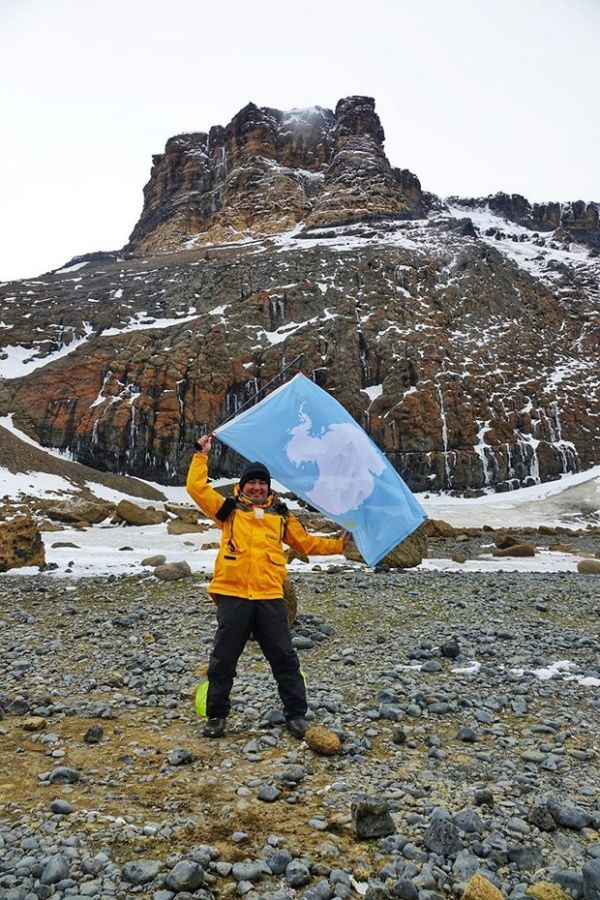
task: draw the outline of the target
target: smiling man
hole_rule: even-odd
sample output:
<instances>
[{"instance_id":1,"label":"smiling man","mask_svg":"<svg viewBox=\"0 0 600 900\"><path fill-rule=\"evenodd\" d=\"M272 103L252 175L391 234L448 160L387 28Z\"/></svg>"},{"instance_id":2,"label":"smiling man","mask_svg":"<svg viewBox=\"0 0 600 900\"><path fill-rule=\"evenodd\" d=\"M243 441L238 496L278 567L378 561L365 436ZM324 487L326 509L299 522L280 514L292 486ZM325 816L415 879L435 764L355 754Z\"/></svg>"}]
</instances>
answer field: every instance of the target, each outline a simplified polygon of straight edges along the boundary
<instances>
[{"instance_id":1,"label":"smiling man","mask_svg":"<svg viewBox=\"0 0 600 900\"><path fill-rule=\"evenodd\" d=\"M305 687L297 655L292 646L283 594L283 585L287 571L283 542L304 554L327 555L341 553L352 536L347 532L338 538L324 538L309 534L271 490L271 476L265 465L258 461L247 464L242 471L232 497L225 499L207 483L207 457L212 445L212 436L207 435L197 441L187 480L187 490L196 503L222 530L221 543L208 591L217 605L217 629L209 662L204 736L217 738L224 733L226 718L230 709L230 694L238 660L251 634L255 637L276 678L288 729L294 737L302 738L307 728L305 717L307 707Z\"/></svg>"}]
</instances>

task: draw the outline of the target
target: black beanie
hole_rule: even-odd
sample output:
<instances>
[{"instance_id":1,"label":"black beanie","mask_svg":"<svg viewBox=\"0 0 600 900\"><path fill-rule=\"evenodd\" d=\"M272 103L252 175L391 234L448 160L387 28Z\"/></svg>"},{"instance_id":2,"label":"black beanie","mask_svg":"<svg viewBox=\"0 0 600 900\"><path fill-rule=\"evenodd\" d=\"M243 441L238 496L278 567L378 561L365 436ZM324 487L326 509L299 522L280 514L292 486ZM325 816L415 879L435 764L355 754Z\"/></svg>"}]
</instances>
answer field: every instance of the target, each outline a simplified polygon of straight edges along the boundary
<instances>
[{"instance_id":1,"label":"black beanie","mask_svg":"<svg viewBox=\"0 0 600 900\"><path fill-rule=\"evenodd\" d=\"M245 484L249 481L255 479L260 479L266 482L270 489L271 476L268 468L258 461L247 463L242 470L239 481L240 489L243 490Z\"/></svg>"}]
</instances>

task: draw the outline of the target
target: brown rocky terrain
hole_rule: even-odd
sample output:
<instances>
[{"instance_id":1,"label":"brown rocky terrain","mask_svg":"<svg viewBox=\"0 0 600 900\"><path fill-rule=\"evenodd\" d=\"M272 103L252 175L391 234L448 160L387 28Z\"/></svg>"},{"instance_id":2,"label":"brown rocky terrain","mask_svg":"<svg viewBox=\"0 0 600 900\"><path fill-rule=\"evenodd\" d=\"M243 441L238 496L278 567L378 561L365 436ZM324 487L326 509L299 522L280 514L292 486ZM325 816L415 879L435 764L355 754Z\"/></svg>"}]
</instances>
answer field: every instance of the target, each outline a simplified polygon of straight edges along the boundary
<instances>
[{"instance_id":1,"label":"brown rocky terrain","mask_svg":"<svg viewBox=\"0 0 600 900\"><path fill-rule=\"evenodd\" d=\"M294 635L308 681L311 723L323 724L340 738L340 753L322 756L286 733L271 675L255 644L249 644L241 658L226 735L218 741L203 739L191 699L208 652L216 618L201 576L168 585L146 576L120 579L9 578L1 582L0 687L0 891L49 896L68 887L82 896L165 896L179 867L176 890L203 900L238 896L282 900L303 896L394 898L460 897L475 872L489 883L480 900L533 896L541 900L594 900L600 881L600 811L597 788L599 734L597 600L594 576L515 573L440 575L415 571L383 574L348 571L295 575L300 615ZM360 833L352 814L362 793L388 813L371 817L387 829Z\"/></svg>"},{"instance_id":2,"label":"brown rocky terrain","mask_svg":"<svg viewBox=\"0 0 600 900\"><path fill-rule=\"evenodd\" d=\"M597 204L532 205L517 196L444 202L423 192L416 177L389 164L383 149L383 130L369 97L340 100L335 111L318 109L284 112L248 105L226 127L171 139L154 164L142 214L125 253L92 254L39 279L0 285L0 416L12 414L14 424L44 445L62 448L92 468L174 484L183 481L196 433L214 428L301 353L303 371L344 403L414 490L508 490L600 462L600 332ZM212 459L212 474L232 474L240 460L221 446Z\"/></svg>"}]
</instances>

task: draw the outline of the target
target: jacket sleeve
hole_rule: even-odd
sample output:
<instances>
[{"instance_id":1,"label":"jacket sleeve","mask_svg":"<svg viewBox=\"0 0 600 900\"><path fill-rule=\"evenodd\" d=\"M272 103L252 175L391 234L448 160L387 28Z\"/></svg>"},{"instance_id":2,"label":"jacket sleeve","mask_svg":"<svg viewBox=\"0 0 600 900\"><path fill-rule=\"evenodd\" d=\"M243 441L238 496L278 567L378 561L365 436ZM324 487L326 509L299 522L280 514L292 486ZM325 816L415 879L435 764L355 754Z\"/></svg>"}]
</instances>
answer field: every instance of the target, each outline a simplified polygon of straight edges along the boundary
<instances>
[{"instance_id":1,"label":"jacket sleeve","mask_svg":"<svg viewBox=\"0 0 600 900\"><path fill-rule=\"evenodd\" d=\"M309 534L295 516L290 515L287 521L284 533L283 540L290 546L306 555L330 555L343 553L343 542L342 538L327 538Z\"/></svg>"},{"instance_id":2,"label":"jacket sleeve","mask_svg":"<svg viewBox=\"0 0 600 900\"><path fill-rule=\"evenodd\" d=\"M216 514L222 506L225 498L207 483L208 474L207 455L196 451L192 459L188 473L186 487L189 494L202 511L207 515L222 529L223 523L216 519Z\"/></svg>"}]
</instances>

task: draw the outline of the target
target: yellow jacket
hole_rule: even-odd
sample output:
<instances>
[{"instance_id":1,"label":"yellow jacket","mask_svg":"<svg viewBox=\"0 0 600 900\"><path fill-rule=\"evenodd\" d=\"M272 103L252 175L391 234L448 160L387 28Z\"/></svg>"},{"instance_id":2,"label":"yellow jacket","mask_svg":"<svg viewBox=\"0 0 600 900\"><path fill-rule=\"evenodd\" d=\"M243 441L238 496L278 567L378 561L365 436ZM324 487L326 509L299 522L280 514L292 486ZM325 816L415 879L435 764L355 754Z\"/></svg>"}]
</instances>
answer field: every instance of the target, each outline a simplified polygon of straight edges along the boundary
<instances>
[{"instance_id":1,"label":"yellow jacket","mask_svg":"<svg viewBox=\"0 0 600 900\"><path fill-rule=\"evenodd\" d=\"M245 500L237 485L233 492L239 504L222 522L216 517L226 498L207 484L207 455L200 453L194 453L187 478L187 491L200 508L222 529L221 543L209 592L252 599L278 599L283 597L283 583L287 573L286 560L282 542L305 554L328 555L343 552L342 538L323 538L309 534L292 513L277 511L277 500L272 493L263 504L257 505Z\"/></svg>"}]
</instances>

